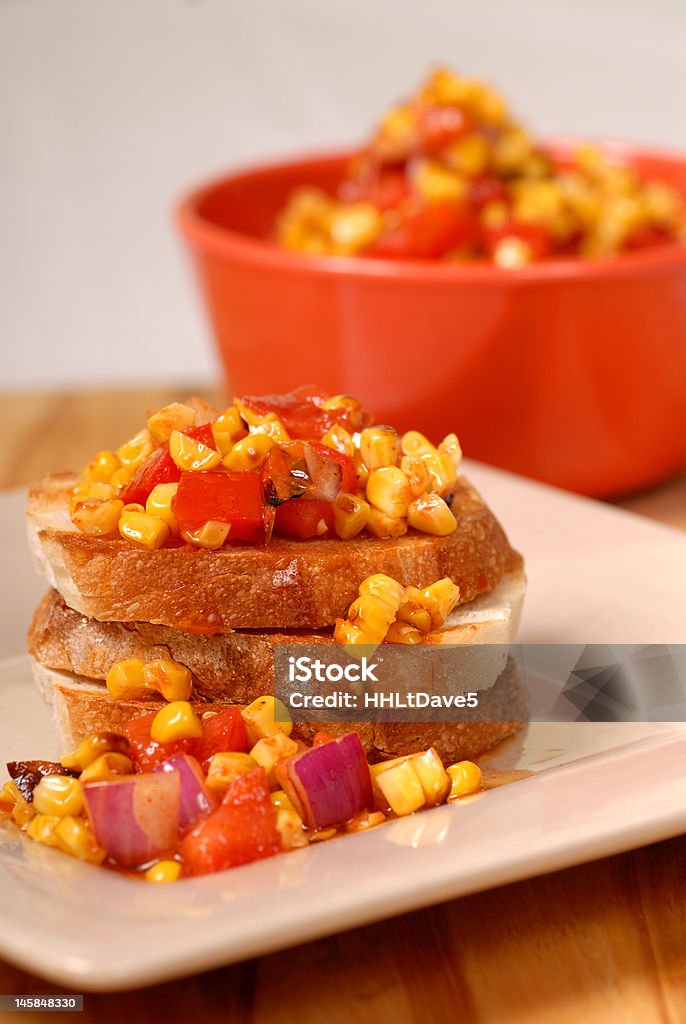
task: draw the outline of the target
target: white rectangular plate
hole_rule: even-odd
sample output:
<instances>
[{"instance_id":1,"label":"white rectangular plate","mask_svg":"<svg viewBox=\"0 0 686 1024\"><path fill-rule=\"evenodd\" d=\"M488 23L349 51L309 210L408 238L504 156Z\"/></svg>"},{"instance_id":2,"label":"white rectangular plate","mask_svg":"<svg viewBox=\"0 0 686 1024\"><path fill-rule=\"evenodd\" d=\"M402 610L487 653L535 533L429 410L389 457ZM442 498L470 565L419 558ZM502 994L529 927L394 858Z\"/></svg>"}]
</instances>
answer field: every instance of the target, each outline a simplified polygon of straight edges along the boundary
<instances>
[{"instance_id":1,"label":"white rectangular plate","mask_svg":"<svg viewBox=\"0 0 686 1024\"><path fill-rule=\"evenodd\" d=\"M29 842L9 826L0 826L0 954L27 969L79 990L112 990L149 984L270 951L421 906L668 837L686 829L686 726L665 724L536 724L525 734L504 744L491 761L499 766L532 769L536 775L463 802L390 823L371 832L337 840L213 876L161 887L132 882ZM469 475L498 513L516 546L526 553L529 591L520 639L524 642L686 643L686 618L682 582L686 577L686 536L650 522L482 467L469 466ZM34 691L25 658L15 658L0 665L0 754L3 760L57 755L57 743L49 716ZM0 605L0 654L7 657L22 650L25 626L40 588L29 574L22 551L21 500L14 496L0 499L0 564L10 568Z\"/></svg>"}]
</instances>

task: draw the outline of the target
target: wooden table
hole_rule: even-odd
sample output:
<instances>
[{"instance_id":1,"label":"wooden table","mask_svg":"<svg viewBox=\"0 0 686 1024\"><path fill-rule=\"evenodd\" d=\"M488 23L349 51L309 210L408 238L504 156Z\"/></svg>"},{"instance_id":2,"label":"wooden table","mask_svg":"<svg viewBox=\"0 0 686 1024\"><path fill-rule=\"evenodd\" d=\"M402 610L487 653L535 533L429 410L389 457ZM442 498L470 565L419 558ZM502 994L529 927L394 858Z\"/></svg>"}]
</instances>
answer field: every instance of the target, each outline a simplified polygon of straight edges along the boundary
<instances>
[{"instance_id":1,"label":"wooden table","mask_svg":"<svg viewBox=\"0 0 686 1024\"><path fill-rule=\"evenodd\" d=\"M86 995L84 1017L29 1012L17 1020L57 1022L60 1018L105 1024L136 1023L150 1020L199 1022L250 1021L259 1024L336 1024L353 1020L400 1024L439 1022L594 1024L682 1024L686 1019L686 836L632 852L464 898L245 963L141 991L110 995ZM137 430L146 405L154 408L193 389L0 396L0 488L27 484L51 468L81 466L93 451ZM686 529L686 473L670 483L619 503L631 510ZM0 992L18 994L56 993L57 987L0 962Z\"/></svg>"}]
</instances>

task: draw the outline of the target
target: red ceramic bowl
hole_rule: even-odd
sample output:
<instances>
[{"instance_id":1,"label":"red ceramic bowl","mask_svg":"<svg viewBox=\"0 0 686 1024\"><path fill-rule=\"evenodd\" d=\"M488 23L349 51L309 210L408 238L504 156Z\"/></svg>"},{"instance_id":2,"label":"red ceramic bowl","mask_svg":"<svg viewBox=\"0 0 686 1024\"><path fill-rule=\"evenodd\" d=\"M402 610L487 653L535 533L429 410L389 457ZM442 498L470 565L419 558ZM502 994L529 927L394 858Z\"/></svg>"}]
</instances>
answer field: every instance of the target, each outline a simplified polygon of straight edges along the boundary
<instances>
[{"instance_id":1,"label":"red ceramic bowl","mask_svg":"<svg viewBox=\"0 0 686 1024\"><path fill-rule=\"evenodd\" d=\"M456 430L468 456L563 487L599 497L622 493L656 482L686 464L686 246L666 246L600 261L548 261L514 272L488 265L303 256L282 250L268 240L277 214L294 188L308 182L332 191L343 176L347 153L265 166L219 179L191 193L180 205L177 219L194 261L232 392L265 394L313 381L333 393L355 393L376 412L378 422L423 429L433 440ZM669 182L686 197L686 158L616 143L604 147L628 159L650 178ZM563 160L573 142L551 142L549 150Z\"/></svg>"}]
</instances>

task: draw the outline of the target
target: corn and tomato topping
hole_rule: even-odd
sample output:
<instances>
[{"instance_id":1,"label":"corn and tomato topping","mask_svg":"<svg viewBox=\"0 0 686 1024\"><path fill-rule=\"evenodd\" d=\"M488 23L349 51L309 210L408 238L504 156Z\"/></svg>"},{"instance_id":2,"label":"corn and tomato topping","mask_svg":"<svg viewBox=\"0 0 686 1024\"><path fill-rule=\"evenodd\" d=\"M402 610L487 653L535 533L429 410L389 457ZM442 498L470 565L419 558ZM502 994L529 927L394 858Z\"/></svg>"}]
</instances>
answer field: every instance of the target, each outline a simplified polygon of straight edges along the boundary
<instances>
[{"instance_id":1,"label":"corn and tomato topping","mask_svg":"<svg viewBox=\"0 0 686 1024\"><path fill-rule=\"evenodd\" d=\"M537 260L559 257L602 257L686 240L686 208L680 195L666 183L645 179L640 171L590 145L580 146L568 160L555 162L511 113L503 97L487 84L438 67L409 100L391 109L380 121L366 145L352 159L336 196L308 186L295 190L278 219L275 236L281 246L304 254L460 261L486 259L501 267L514 270Z\"/></svg>"},{"instance_id":2,"label":"corn and tomato topping","mask_svg":"<svg viewBox=\"0 0 686 1024\"><path fill-rule=\"evenodd\" d=\"M105 541L119 538L136 547L150 551L183 545L210 552L235 543L265 544L275 535L301 540L352 539L364 533L382 539L399 538L411 530L445 537L458 527L451 503L462 454L456 435L450 434L436 446L417 430L401 434L389 425L373 425L370 413L352 395L329 396L315 387L302 387L289 394L239 398L221 414L205 409L200 424L197 400L171 404L149 416L147 426L116 451L101 451L91 460L69 495L72 525L87 536Z\"/></svg>"},{"instance_id":3,"label":"corn and tomato topping","mask_svg":"<svg viewBox=\"0 0 686 1024\"><path fill-rule=\"evenodd\" d=\"M448 576L423 589L411 586L403 587L394 579L384 574L376 574L365 579L359 587L359 596L350 606L346 619L338 619L334 629L334 641L343 645L367 644L375 646L381 643L414 644L425 642L431 632L442 627L460 600L460 589Z\"/></svg>"}]
</instances>

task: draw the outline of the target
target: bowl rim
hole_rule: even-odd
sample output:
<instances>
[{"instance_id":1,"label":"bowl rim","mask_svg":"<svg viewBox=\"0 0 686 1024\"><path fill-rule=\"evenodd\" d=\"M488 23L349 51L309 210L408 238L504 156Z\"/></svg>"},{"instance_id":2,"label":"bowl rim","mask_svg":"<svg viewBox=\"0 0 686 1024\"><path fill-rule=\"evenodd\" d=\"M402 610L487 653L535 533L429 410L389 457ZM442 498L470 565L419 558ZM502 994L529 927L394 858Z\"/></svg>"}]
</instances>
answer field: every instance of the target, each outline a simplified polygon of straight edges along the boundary
<instances>
[{"instance_id":1,"label":"bowl rim","mask_svg":"<svg viewBox=\"0 0 686 1024\"><path fill-rule=\"evenodd\" d=\"M392 279L408 282L456 283L525 285L550 280L596 280L639 276L648 271L686 265L686 244L657 246L612 257L593 259L579 257L545 260L515 270L484 263L447 263L425 260L394 260L361 256L314 256L283 249L273 242L220 226L199 214L199 207L210 194L234 181L337 162L348 159L356 150L348 148L318 151L246 166L208 180L186 193L175 205L174 219L182 235L191 243L215 254L232 255L245 263L267 265L278 270L351 279ZM686 166L686 153L609 137L595 138L565 135L542 137L540 144L554 152L564 153L581 144L590 143L612 154L629 160L633 157Z\"/></svg>"}]
</instances>

